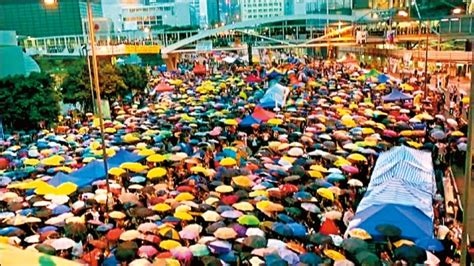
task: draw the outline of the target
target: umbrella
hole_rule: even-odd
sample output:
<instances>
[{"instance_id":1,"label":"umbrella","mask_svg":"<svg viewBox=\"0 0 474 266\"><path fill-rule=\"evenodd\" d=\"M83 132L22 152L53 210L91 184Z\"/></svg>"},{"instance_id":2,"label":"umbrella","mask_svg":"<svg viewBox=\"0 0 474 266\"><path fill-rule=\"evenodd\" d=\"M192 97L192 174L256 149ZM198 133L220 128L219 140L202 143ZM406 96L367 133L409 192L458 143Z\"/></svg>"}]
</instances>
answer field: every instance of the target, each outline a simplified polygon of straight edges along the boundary
<instances>
[{"instance_id":1,"label":"umbrella","mask_svg":"<svg viewBox=\"0 0 474 266\"><path fill-rule=\"evenodd\" d=\"M321 257L312 252L306 252L308 253L301 254L299 257L300 262L305 264L309 266L316 266L321 264L322 262L322 261Z\"/></svg>"},{"instance_id":2,"label":"umbrella","mask_svg":"<svg viewBox=\"0 0 474 266\"><path fill-rule=\"evenodd\" d=\"M350 186L355 187L363 187L363 185L362 181L361 181L357 179L351 179L347 182Z\"/></svg>"},{"instance_id":3,"label":"umbrella","mask_svg":"<svg viewBox=\"0 0 474 266\"><path fill-rule=\"evenodd\" d=\"M316 234L311 234L307 236L308 240L312 243L314 243L319 245L326 244L330 244L333 242L331 237L330 236L319 233L314 233Z\"/></svg>"},{"instance_id":4,"label":"umbrella","mask_svg":"<svg viewBox=\"0 0 474 266\"><path fill-rule=\"evenodd\" d=\"M314 213L320 213L321 211L319 207L312 203L301 203L301 208L309 212Z\"/></svg>"},{"instance_id":5,"label":"umbrella","mask_svg":"<svg viewBox=\"0 0 474 266\"><path fill-rule=\"evenodd\" d=\"M189 247L189 248L193 255L193 256L200 257L209 255L209 250L206 245L202 244L196 244Z\"/></svg>"},{"instance_id":6,"label":"umbrella","mask_svg":"<svg viewBox=\"0 0 474 266\"><path fill-rule=\"evenodd\" d=\"M180 239L180 235L179 234L174 228L170 227L164 227L159 230L159 234L164 237L171 239L178 240Z\"/></svg>"},{"instance_id":7,"label":"umbrella","mask_svg":"<svg viewBox=\"0 0 474 266\"><path fill-rule=\"evenodd\" d=\"M139 231L135 230L129 230L122 233L121 234L119 239L125 241L131 241L140 237L141 235L141 233Z\"/></svg>"},{"instance_id":8,"label":"umbrella","mask_svg":"<svg viewBox=\"0 0 474 266\"><path fill-rule=\"evenodd\" d=\"M39 252L50 255L54 255L56 254L56 250L53 246L46 244L37 244L39 245L35 245L35 247Z\"/></svg>"},{"instance_id":9,"label":"umbrella","mask_svg":"<svg viewBox=\"0 0 474 266\"><path fill-rule=\"evenodd\" d=\"M396 249L395 248L394 254L396 258L405 260L407 262L411 264L422 263L427 259L427 253L422 248L415 246L410 246L404 245L400 247Z\"/></svg>"},{"instance_id":10,"label":"umbrella","mask_svg":"<svg viewBox=\"0 0 474 266\"><path fill-rule=\"evenodd\" d=\"M318 194L322 197L328 199L332 201L334 200L334 195L332 191L326 188L319 188L317 191Z\"/></svg>"},{"instance_id":11,"label":"umbrella","mask_svg":"<svg viewBox=\"0 0 474 266\"><path fill-rule=\"evenodd\" d=\"M232 239L238 236L237 235L237 234L233 228L223 227L224 228L219 228L214 232L214 236L220 239L224 239L224 240L228 239Z\"/></svg>"},{"instance_id":12,"label":"umbrella","mask_svg":"<svg viewBox=\"0 0 474 266\"><path fill-rule=\"evenodd\" d=\"M349 238L343 240L342 247L349 252L354 254L364 250L368 250L368 246L367 242L357 238Z\"/></svg>"},{"instance_id":13,"label":"umbrella","mask_svg":"<svg viewBox=\"0 0 474 266\"><path fill-rule=\"evenodd\" d=\"M250 247L251 248L263 248L267 246L267 240L265 237L256 235L252 235L245 238L242 243L246 246Z\"/></svg>"},{"instance_id":14,"label":"umbrella","mask_svg":"<svg viewBox=\"0 0 474 266\"><path fill-rule=\"evenodd\" d=\"M153 232L158 229L158 225L154 223L142 223L144 224L140 224L137 229L140 232L145 233L149 232Z\"/></svg>"},{"instance_id":15,"label":"umbrella","mask_svg":"<svg viewBox=\"0 0 474 266\"><path fill-rule=\"evenodd\" d=\"M156 167L158 168L154 168L147 172L147 178L151 179L160 178L166 175L167 174L167 170L166 169L161 167Z\"/></svg>"},{"instance_id":16,"label":"umbrella","mask_svg":"<svg viewBox=\"0 0 474 266\"><path fill-rule=\"evenodd\" d=\"M344 255L337 251L332 249L325 249L323 252L327 257L335 261L342 260L346 259Z\"/></svg>"},{"instance_id":17,"label":"umbrella","mask_svg":"<svg viewBox=\"0 0 474 266\"><path fill-rule=\"evenodd\" d=\"M180 247L176 247L170 250L173 257L179 260L183 260L187 261L191 259L193 256L193 254L191 250L187 247L178 246Z\"/></svg>"},{"instance_id":18,"label":"umbrella","mask_svg":"<svg viewBox=\"0 0 474 266\"><path fill-rule=\"evenodd\" d=\"M115 253L117 260L122 261L130 261L134 259L136 254L137 254L138 248L137 244L133 242L125 242L120 244L119 244L116 249Z\"/></svg>"},{"instance_id":19,"label":"umbrella","mask_svg":"<svg viewBox=\"0 0 474 266\"><path fill-rule=\"evenodd\" d=\"M237 221L239 224L253 226L258 226L260 223L259 219L255 216L253 215L244 215L240 217L239 217Z\"/></svg>"},{"instance_id":20,"label":"umbrella","mask_svg":"<svg viewBox=\"0 0 474 266\"><path fill-rule=\"evenodd\" d=\"M175 248L180 247L181 245L178 241L172 240L165 240L160 242L159 247L165 250L171 250Z\"/></svg>"},{"instance_id":21,"label":"umbrella","mask_svg":"<svg viewBox=\"0 0 474 266\"><path fill-rule=\"evenodd\" d=\"M379 257L375 254L368 251L362 251L358 253L355 256L358 262L363 265L381 265L381 263Z\"/></svg>"},{"instance_id":22,"label":"umbrella","mask_svg":"<svg viewBox=\"0 0 474 266\"><path fill-rule=\"evenodd\" d=\"M220 240L219 240L208 243L208 246L212 253L221 254L230 252L232 248L232 244L228 242Z\"/></svg>"},{"instance_id":23,"label":"umbrella","mask_svg":"<svg viewBox=\"0 0 474 266\"><path fill-rule=\"evenodd\" d=\"M138 255L141 257L147 256L145 257L150 258L154 256L158 253L158 250L154 247L150 245L142 245L144 246L140 246L140 248L138 250Z\"/></svg>"},{"instance_id":24,"label":"umbrella","mask_svg":"<svg viewBox=\"0 0 474 266\"><path fill-rule=\"evenodd\" d=\"M287 225L292 231L292 235L298 237L302 237L306 236L306 227L301 224L297 223L288 223Z\"/></svg>"},{"instance_id":25,"label":"umbrella","mask_svg":"<svg viewBox=\"0 0 474 266\"><path fill-rule=\"evenodd\" d=\"M66 238L61 238L54 240L51 244L51 246L55 248L57 250L63 250L71 248L75 245L75 243L72 239Z\"/></svg>"},{"instance_id":26,"label":"umbrella","mask_svg":"<svg viewBox=\"0 0 474 266\"><path fill-rule=\"evenodd\" d=\"M153 210L159 212L164 212L168 211L172 209L168 204L164 203L159 203L154 206L153 205Z\"/></svg>"},{"instance_id":27,"label":"umbrella","mask_svg":"<svg viewBox=\"0 0 474 266\"><path fill-rule=\"evenodd\" d=\"M389 224L379 224L381 225L377 225L375 229L379 232L388 237L397 237L401 235L401 229L393 225Z\"/></svg>"},{"instance_id":28,"label":"umbrella","mask_svg":"<svg viewBox=\"0 0 474 266\"><path fill-rule=\"evenodd\" d=\"M210 210L207 211L200 215L205 221L210 222L216 222L220 220L221 218L220 214L214 211Z\"/></svg>"},{"instance_id":29,"label":"umbrella","mask_svg":"<svg viewBox=\"0 0 474 266\"><path fill-rule=\"evenodd\" d=\"M282 236L292 236L293 234L293 230L287 225L282 223L276 222L272 224L272 230L276 233Z\"/></svg>"},{"instance_id":30,"label":"umbrella","mask_svg":"<svg viewBox=\"0 0 474 266\"><path fill-rule=\"evenodd\" d=\"M370 239L372 238L368 232L363 229L359 228L354 228L349 231L349 236L353 237L354 238L358 238L364 240Z\"/></svg>"},{"instance_id":31,"label":"umbrella","mask_svg":"<svg viewBox=\"0 0 474 266\"><path fill-rule=\"evenodd\" d=\"M123 232L124 232L123 229L119 228L116 228L109 230L106 235L106 238L111 241L115 241L119 240L120 237Z\"/></svg>"},{"instance_id":32,"label":"umbrella","mask_svg":"<svg viewBox=\"0 0 474 266\"><path fill-rule=\"evenodd\" d=\"M185 227L179 233L180 237L183 239L188 239L192 240L193 239L197 239L202 231L202 226L201 226L197 224L190 224L192 225L188 225Z\"/></svg>"}]
</instances>

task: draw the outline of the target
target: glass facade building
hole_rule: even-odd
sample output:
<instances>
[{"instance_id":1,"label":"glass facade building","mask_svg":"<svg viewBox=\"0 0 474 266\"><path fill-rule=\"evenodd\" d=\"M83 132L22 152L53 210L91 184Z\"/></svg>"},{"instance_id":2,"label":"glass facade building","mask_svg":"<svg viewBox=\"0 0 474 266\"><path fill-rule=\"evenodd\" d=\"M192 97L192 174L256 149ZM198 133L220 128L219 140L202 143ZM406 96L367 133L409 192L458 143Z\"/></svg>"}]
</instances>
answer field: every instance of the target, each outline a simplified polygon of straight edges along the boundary
<instances>
[{"instance_id":1,"label":"glass facade building","mask_svg":"<svg viewBox=\"0 0 474 266\"><path fill-rule=\"evenodd\" d=\"M50 36L73 35L83 34L82 18L86 18L87 10L85 1L77 0L57 0L54 4L49 6L45 5L43 0L0 0L0 30L12 30L16 31L18 35L22 36L41 37ZM102 17L102 10L100 2L93 1L92 8L94 17Z\"/></svg>"}]
</instances>

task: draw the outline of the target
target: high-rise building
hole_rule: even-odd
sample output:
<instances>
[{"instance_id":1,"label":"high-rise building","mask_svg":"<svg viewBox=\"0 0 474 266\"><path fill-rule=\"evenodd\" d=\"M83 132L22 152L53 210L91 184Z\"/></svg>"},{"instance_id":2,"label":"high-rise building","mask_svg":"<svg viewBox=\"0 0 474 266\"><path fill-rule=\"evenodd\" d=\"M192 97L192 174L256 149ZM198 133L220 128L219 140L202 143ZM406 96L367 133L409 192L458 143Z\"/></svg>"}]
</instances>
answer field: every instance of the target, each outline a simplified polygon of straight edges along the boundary
<instances>
[{"instance_id":1,"label":"high-rise building","mask_svg":"<svg viewBox=\"0 0 474 266\"><path fill-rule=\"evenodd\" d=\"M265 18L279 16L284 16L284 0L241 0L241 17L242 21L259 19L260 18Z\"/></svg>"},{"instance_id":2,"label":"high-rise building","mask_svg":"<svg viewBox=\"0 0 474 266\"><path fill-rule=\"evenodd\" d=\"M85 0L64 0L56 1L50 5L46 5L43 0L0 0L0 30L5 30L16 31L17 35L37 37L69 35L77 35L85 33L83 19L87 17L87 6ZM92 0L92 9L94 17L102 17L102 7L99 0Z\"/></svg>"},{"instance_id":3,"label":"high-rise building","mask_svg":"<svg viewBox=\"0 0 474 266\"><path fill-rule=\"evenodd\" d=\"M217 24L220 24L221 22L219 4L219 0L207 0L207 23L209 27L213 27Z\"/></svg>"}]
</instances>

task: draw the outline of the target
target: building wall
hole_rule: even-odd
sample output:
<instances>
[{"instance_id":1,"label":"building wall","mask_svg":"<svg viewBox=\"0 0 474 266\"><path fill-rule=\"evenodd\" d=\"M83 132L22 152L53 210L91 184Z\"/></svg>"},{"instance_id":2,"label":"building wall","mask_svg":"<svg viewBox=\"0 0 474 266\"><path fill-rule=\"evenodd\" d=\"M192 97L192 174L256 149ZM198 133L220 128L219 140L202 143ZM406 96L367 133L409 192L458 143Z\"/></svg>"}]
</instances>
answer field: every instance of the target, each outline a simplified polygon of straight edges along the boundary
<instances>
[{"instance_id":1,"label":"building wall","mask_svg":"<svg viewBox=\"0 0 474 266\"><path fill-rule=\"evenodd\" d=\"M241 0L241 11L242 21L251 20L262 18L272 17L279 16L284 16L284 0Z\"/></svg>"},{"instance_id":2,"label":"building wall","mask_svg":"<svg viewBox=\"0 0 474 266\"><path fill-rule=\"evenodd\" d=\"M213 27L215 23L220 23L219 4L219 0L207 0L207 22L209 26L209 27Z\"/></svg>"},{"instance_id":3,"label":"building wall","mask_svg":"<svg viewBox=\"0 0 474 266\"><path fill-rule=\"evenodd\" d=\"M46 7L41 0L0 0L0 30L12 30L16 31L18 35L37 37L64 35L69 35L82 34L82 30L80 13L79 0L62 0L52 7Z\"/></svg>"}]
</instances>

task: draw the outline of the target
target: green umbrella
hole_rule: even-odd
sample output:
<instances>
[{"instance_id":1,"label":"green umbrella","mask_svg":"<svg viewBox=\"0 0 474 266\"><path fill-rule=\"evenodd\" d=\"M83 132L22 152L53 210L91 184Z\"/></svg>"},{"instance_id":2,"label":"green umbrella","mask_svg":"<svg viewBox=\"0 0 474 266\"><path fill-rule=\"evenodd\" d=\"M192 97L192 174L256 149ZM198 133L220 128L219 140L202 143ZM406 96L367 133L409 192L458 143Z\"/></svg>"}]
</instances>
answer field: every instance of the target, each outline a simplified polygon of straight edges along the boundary
<instances>
[{"instance_id":1,"label":"green umbrella","mask_svg":"<svg viewBox=\"0 0 474 266\"><path fill-rule=\"evenodd\" d=\"M289 215L294 217L299 216L302 214L302 210L298 208L294 207L286 207L285 210L288 214Z\"/></svg>"},{"instance_id":2,"label":"green umbrella","mask_svg":"<svg viewBox=\"0 0 474 266\"><path fill-rule=\"evenodd\" d=\"M344 240L342 244L342 247L346 250L351 253L355 253L369 249L368 248L368 244L364 241L360 239L356 238L349 238Z\"/></svg>"},{"instance_id":3,"label":"green umbrella","mask_svg":"<svg viewBox=\"0 0 474 266\"><path fill-rule=\"evenodd\" d=\"M189 248L191 251L193 255L193 256L198 257L207 256L210 254L209 250L206 245L202 244L196 244L189 247Z\"/></svg>"},{"instance_id":4,"label":"green umbrella","mask_svg":"<svg viewBox=\"0 0 474 266\"><path fill-rule=\"evenodd\" d=\"M375 229L379 232L388 237L399 237L401 234L401 229L396 226L389 224L379 224L381 225L377 225Z\"/></svg>"},{"instance_id":5,"label":"green umbrella","mask_svg":"<svg viewBox=\"0 0 474 266\"><path fill-rule=\"evenodd\" d=\"M219 258L211 256L203 256L205 257L201 257L201 261L203 265L204 266L221 266L223 265Z\"/></svg>"},{"instance_id":6,"label":"green umbrella","mask_svg":"<svg viewBox=\"0 0 474 266\"><path fill-rule=\"evenodd\" d=\"M267 244L267 240L265 237L256 235L252 235L252 236L247 237L243 240L243 244L248 247L256 249L259 248L265 248Z\"/></svg>"},{"instance_id":7,"label":"green umbrella","mask_svg":"<svg viewBox=\"0 0 474 266\"><path fill-rule=\"evenodd\" d=\"M320 245L327 244L331 244L332 242L332 238L329 236L320 233L316 233L308 236L308 240L313 243Z\"/></svg>"},{"instance_id":8,"label":"green umbrella","mask_svg":"<svg viewBox=\"0 0 474 266\"><path fill-rule=\"evenodd\" d=\"M55 248L47 244L39 244L34 247L39 251L39 252L50 255L56 255L56 251Z\"/></svg>"},{"instance_id":9,"label":"green umbrella","mask_svg":"<svg viewBox=\"0 0 474 266\"><path fill-rule=\"evenodd\" d=\"M382 265L380 260L376 254L367 251L363 251L359 253L356 256L357 261L362 265L369 265L373 266Z\"/></svg>"},{"instance_id":10,"label":"green umbrella","mask_svg":"<svg viewBox=\"0 0 474 266\"><path fill-rule=\"evenodd\" d=\"M259 219L256 216L252 215L244 215L240 217L239 216L238 220L237 220L239 224L244 225L254 226L258 226L260 223Z\"/></svg>"},{"instance_id":11,"label":"green umbrella","mask_svg":"<svg viewBox=\"0 0 474 266\"><path fill-rule=\"evenodd\" d=\"M117 248L115 253L117 260L122 261L131 261L134 259L136 254L138 250L138 245L134 242L125 242L120 244Z\"/></svg>"},{"instance_id":12,"label":"green umbrella","mask_svg":"<svg viewBox=\"0 0 474 266\"><path fill-rule=\"evenodd\" d=\"M419 247L415 246L410 246L404 245L400 247L396 249L395 248L394 254L397 259L402 259L411 264L424 263L422 262L426 261L427 257L426 251Z\"/></svg>"}]
</instances>

